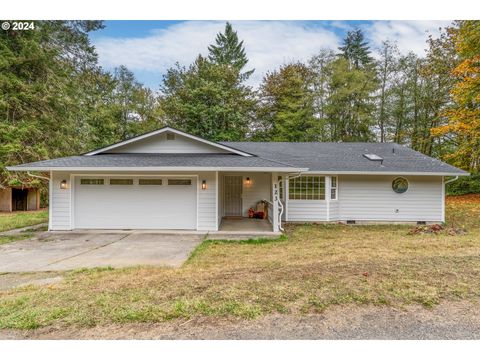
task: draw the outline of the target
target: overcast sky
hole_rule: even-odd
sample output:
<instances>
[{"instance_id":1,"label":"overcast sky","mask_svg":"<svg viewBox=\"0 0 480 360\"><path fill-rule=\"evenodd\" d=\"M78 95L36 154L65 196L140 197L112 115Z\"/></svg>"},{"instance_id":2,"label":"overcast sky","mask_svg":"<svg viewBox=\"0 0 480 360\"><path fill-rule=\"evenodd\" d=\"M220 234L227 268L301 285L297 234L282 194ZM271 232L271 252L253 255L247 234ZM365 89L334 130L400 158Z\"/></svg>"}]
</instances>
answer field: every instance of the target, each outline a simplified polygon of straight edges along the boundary
<instances>
[{"instance_id":1,"label":"overcast sky","mask_svg":"<svg viewBox=\"0 0 480 360\"><path fill-rule=\"evenodd\" d=\"M337 49L347 31L356 28L362 29L372 49L378 48L385 39L397 41L401 53L414 52L419 55L424 55L428 35L438 35L440 27L448 26L451 21L231 21L244 43L249 60L248 69L255 67L255 71L249 81L252 86L257 86L267 71L277 68L284 63L296 60L304 61L323 48ZM99 55L100 64L109 71L120 65L124 65L134 72L138 80L157 91L164 72L177 61L183 65L188 65L200 54L206 55L208 45L214 42L216 34L224 29L225 21L107 21L105 29L92 33L91 38Z\"/></svg>"}]
</instances>

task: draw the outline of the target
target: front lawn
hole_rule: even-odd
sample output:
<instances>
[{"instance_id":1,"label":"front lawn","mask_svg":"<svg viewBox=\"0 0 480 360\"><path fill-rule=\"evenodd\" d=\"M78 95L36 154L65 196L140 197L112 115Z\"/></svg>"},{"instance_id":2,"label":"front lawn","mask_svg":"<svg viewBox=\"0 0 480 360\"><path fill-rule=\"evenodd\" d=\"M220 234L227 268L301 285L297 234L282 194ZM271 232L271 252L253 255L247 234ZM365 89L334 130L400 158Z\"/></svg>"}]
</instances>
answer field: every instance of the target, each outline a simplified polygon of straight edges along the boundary
<instances>
[{"instance_id":1,"label":"front lawn","mask_svg":"<svg viewBox=\"0 0 480 360\"><path fill-rule=\"evenodd\" d=\"M38 224L48 222L48 210L40 210L38 211L31 211L4 213L0 213L0 232L9 230Z\"/></svg>"},{"instance_id":2,"label":"front lawn","mask_svg":"<svg viewBox=\"0 0 480 360\"><path fill-rule=\"evenodd\" d=\"M252 318L274 312L299 314L320 312L336 304L370 304L400 307L417 302L428 308L445 301L464 300L477 301L480 293L480 196L465 197L449 198L447 204L448 228L434 233L427 228L412 232L412 226L296 225L287 228L288 239L278 241L206 242L199 246L187 263L179 269L142 267L116 270L110 268L70 272L63 282L54 285L21 288L0 293L0 328L33 328L52 324L56 326L93 326L99 324L138 322L159 322L177 318L187 319L198 316Z\"/></svg>"}]
</instances>

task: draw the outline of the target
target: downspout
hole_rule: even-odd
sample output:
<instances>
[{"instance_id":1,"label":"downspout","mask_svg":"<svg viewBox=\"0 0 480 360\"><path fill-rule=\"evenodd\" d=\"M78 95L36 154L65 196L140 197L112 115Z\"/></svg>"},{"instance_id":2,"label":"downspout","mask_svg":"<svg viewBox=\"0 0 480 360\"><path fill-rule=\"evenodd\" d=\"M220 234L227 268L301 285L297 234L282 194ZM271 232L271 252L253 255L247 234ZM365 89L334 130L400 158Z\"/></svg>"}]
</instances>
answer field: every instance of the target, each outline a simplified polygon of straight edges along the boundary
<instances>
[{"instance_id":1,"label":"downspout","mask_svg":"<svg viewBox=\"0 0 480 360\"><path fill-rule=\"evenodd\" d=\"M50 181L50 178L38 175L31 174L31 173L27 171L27 175L31 177L38 178Z\"/></svg>"},{"instance_id":2,"label":"downspout","mask_svg":"<svg viewBox=\"0 0 480 360\"><path fill-rule=\"evenodd\" d=\"M282 216L284 211L284 207L282 202L281 200L279 201L280 207L280 211L278 215L279 219L278 218L279 229L282 231L284 231L284 229L281 224L282 224ZM297 175L292 176L294 177L289 177L289 179L293 179L301 176L301 173L297 173ZM285 193L285 187L283 186L285 196L287 196L289 195ZM283 183L283 175L282 178L279 182L279 183Z\"/></svg>"},{"instance_id":3,"label":"downspout","mask_svg":"<svg viewBox=\"0 0 480 360\"><path fill-rule=\"evenodd\" d=\"M458 180L459 176L455 176L454 178L449 180L445 182L444 183L445 186L447 184L455 181Z\"/></svg>"}]
</instances>

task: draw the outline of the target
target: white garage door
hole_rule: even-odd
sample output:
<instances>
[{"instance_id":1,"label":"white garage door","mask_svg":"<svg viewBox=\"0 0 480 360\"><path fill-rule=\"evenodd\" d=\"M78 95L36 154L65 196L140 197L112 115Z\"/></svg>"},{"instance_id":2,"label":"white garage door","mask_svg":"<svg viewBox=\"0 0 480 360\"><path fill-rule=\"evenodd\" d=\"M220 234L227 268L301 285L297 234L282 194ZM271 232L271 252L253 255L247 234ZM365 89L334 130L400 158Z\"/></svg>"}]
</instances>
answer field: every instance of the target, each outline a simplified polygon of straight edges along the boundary
<instances>
[{"instance_id":1,"label":"white garage door","mask_svg":"<svg viewBox=\"0 0 480 360\"><path fill-rule=\"evenodd\" d=\"M75 178L74 201L74 228L81 229L195 229L197 216L196 196L196 177L163 177L159 178L118 176L112 177L82 176Z\"/></svg>"}]
</instances>

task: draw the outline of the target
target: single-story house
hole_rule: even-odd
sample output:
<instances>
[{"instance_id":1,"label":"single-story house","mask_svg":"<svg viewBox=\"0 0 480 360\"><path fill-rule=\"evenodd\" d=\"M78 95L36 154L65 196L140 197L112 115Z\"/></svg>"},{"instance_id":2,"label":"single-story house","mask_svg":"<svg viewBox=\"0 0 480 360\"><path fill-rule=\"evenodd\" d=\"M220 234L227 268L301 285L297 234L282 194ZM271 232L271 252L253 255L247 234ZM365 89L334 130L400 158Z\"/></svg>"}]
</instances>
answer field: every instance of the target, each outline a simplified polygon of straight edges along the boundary
<instances>
[{"instance_id":1,"label":"single-story house","mask_svg":"<svg viewBox=\"0 0 480 360\"><path fill-rule=\"evenodd\" d=\"M263 200L269 229L276 232L282 229L282 222L344 222L348 223L379 222L417 222L422 223L443 222L445 218L445 177L468 175L468 173L404 146L393 143L360 143L214 142L168 127L164 128L80 155L11 166L8 170L50 172L50 205L49 230L97 229L185 229L203 231L219 231L226 220L247 217Z\"/></svg>"}]
</instances>

